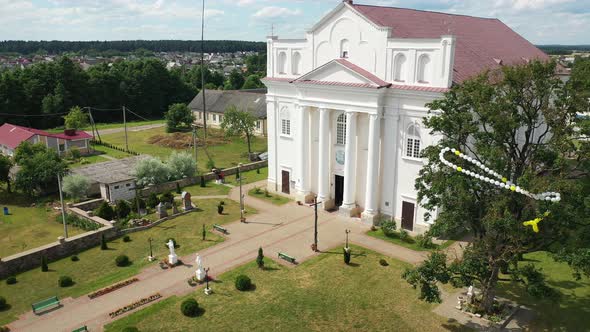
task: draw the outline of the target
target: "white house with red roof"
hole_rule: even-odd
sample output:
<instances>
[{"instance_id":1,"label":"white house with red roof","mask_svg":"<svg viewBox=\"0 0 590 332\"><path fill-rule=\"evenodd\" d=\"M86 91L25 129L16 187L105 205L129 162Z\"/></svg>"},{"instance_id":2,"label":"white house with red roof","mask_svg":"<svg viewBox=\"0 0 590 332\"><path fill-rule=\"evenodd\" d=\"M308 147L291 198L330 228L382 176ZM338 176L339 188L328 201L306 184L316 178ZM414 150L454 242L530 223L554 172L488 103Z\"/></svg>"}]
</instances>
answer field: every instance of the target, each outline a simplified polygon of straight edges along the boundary
<instances>
[{"instance_id":1,"label":"white house with red roof","mask_svg":"<svg viewBox=\"0 0 590 332\"><path fill-rule=\"evenodd\" d=\"M0 128L0 153L10 156L13 156L16 148L22 143L27 141L33 144L40 143L45 145L49 148L56 150L60 156L73 149L77 149L83 154L89 153L89 141L93 137L84 131L66 130L62 133L53 134L41 130L5 123Z\"/></svg>"},{"instance_id":2,"label":"white house with red roof","mask_svg":"<svg viewBox=\"0 0 590 332\"><path fill-rule=\"evenodd\" d=\"M338 208L340 212L349 216L361 216L364 222L373 222L378 215L392 216L406 230L421 232L428 228L414 185L417 174L426 161L419 157L423 148L438 141L421 125L429 110L425 105L440 97L451 87L485 70L507 65L522 64L534 59L549 59L546 55L499 20L409 9L362 5L349 0L341 3L312 27L302 39L281 39L271 35L267 40L267 77L263 80L268 89L267 98L269 189L291 195L302 201L308 201L316 194L326 209Z\"/></svg>"}]
</instances>

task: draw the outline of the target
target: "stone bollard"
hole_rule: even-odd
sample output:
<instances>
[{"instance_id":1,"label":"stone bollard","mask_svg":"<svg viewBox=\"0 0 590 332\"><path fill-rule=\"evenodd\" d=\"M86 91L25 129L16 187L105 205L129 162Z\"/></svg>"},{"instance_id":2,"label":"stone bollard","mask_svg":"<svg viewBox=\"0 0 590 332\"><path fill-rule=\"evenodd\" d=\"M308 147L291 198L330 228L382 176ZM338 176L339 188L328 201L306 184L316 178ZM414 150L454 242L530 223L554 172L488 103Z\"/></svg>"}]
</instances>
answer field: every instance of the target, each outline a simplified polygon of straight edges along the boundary
<instances>
[{"instance_id":1,"label":"stone bollard","mask_svg":"<svg viewBox=\"0 0 590 332\"><path fill-rule=\"evenodd\" d=\"M58 242L63 245L65 242L65 237L63 236L59 236L58 238Z\"/></svg>"}]
</instances>

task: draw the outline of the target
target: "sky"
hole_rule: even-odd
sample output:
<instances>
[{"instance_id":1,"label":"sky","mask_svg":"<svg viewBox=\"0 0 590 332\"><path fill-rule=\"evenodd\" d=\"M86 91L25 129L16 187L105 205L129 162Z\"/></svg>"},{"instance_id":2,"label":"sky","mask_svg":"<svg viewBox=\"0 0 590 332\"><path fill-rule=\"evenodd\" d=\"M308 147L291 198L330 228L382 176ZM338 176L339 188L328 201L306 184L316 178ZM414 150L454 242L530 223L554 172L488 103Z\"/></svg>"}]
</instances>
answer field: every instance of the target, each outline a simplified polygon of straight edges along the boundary
<instances>
[{"instance_id":1,"label":"sky","mask_svg":"<svg viewBox=\"0 0 590 332\"><path fill-rule=\"evenodd\" d=\"M169 39L198 40L201 35L201 0L0 0L0 40L92 40ZM497 18L535 44L590 44L590 0L355 0L355 3L409 8ZM282 38L302 38L305 31L342 1L340 0L205 0L205 40L242 40L265 41L265 36L270 35L273 25L275 34Z\"/></svg>"}]
</instances>

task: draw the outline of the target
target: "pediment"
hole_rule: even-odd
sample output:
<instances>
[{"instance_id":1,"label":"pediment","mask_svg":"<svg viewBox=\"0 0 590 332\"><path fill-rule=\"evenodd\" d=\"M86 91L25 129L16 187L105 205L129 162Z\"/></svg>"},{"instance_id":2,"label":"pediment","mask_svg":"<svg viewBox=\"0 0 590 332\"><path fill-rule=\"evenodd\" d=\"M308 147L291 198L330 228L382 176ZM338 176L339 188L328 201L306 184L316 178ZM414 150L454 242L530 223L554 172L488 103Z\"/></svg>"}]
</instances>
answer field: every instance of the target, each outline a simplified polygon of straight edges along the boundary
<instances>
[{"instance_id":1,"label":"pediment","mask_svg":"<svg viewBox=\"0 0 590 332\"><path fill-rule=\"evenodd\" d=\"M344 59L335 59L300 77L292 82L295 83L304 83L306 82L320 84L348 85L355 86L375 87L376 88L388 86L390 85L367 71L351 63Z\"/></svg>"}]
</instances>

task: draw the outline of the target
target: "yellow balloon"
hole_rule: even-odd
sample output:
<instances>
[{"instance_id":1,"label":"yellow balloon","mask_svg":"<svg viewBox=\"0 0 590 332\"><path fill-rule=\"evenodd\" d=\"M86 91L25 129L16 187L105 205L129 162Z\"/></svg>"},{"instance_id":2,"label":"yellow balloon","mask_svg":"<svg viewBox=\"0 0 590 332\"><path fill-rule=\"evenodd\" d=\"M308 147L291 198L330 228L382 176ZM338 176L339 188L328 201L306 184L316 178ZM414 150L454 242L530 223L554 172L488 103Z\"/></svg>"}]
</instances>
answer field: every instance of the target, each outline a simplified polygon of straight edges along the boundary
<instances>
[{"instance_id":1,"label":"yellow balloon","mask_svg":"<svg viewBox=\"0 0 590 332\"><path fill-rule=\"evenodd\" d=\"M507 178L503 177L502 180L502 182L506 183L507 182Z\"/></svg>"},{"instance_id":2,"label":"yellow balloon","mask_svg":"<svg viewBox=\"0 0 590 332\"><path fill-rule=\"evenodd\" d=\"M461 153L460 151L456 150L455 153L458 157Z\"/></svg>"},{"instance_id":3,"label":"yellow balloon","mask_svg":"<svg viewBox=\"0 0 590 332\"><path fill-rule=\"evenodd\" d=\"M510 189L511 191L515 191L516 189L516 187L515 186L511 186Z\"/></svg>"},{"instance_id":4,"label":"yellow balloon","mask_svg":"<svg viewBox=\"0 0 590 332\"><path fill-rule=\"evenodd\" d=\"M461 167L457 167L457 171L460 172L462 172L462 168Z\"/></svg>"}]
</instances>

